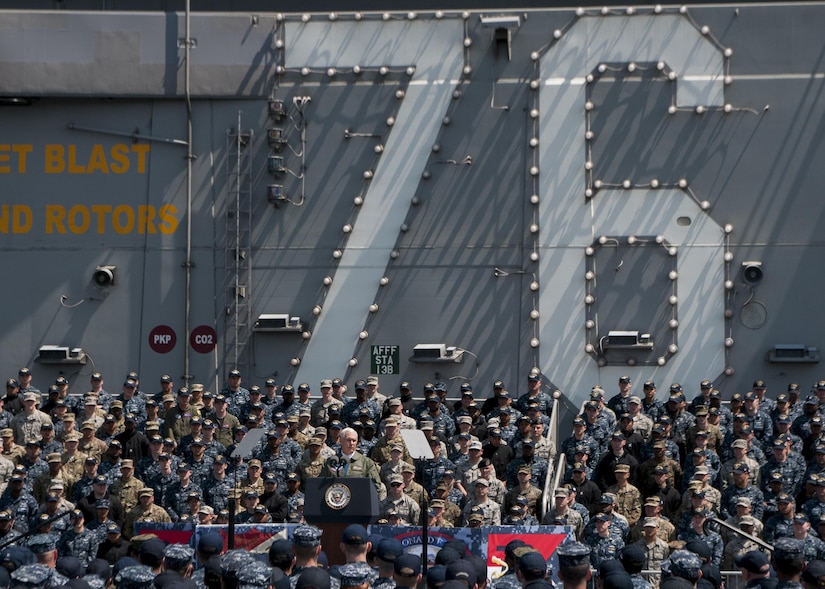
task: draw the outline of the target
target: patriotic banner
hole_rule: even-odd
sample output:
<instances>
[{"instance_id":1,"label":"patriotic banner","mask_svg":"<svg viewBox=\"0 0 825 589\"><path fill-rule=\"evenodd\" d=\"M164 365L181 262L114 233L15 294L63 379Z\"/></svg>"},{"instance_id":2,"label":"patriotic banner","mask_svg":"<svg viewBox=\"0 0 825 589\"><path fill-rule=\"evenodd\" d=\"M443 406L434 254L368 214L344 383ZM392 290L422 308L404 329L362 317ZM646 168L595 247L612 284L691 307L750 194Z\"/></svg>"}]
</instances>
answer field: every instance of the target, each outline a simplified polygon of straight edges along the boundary
<instances>
[{"instance_id":1,"label":"patriotic banner","mask_svg":"<svg viewBox=\"0 0 825 589\"><path fill-rule=\"evenodd\" d=\"M446 528L442 527L428 528L428 534L426 550L423 544L423 531L422 527L371 525L367 527L369 533L399 540L407 552L420 556L426 553L429 566L434 564L436 555L444 544L452 540L462 540L466 545L469 553L486 559L488 566L488 577L494 579L506 572L504 564L504 549L511 540L520 539L537 549L554 569L558 571L558 560L555 554L557 547L567 539L574 539L574 532L572 526L496 526L480 528ZM245 524L235 526L235 548L257 553L266 553L275 539L292 539L292 533L299 524ZM152 533L169 543L184 543L196 547L201 534L210 531L216 531L224 538L224 546L228 546L228 525L213 525L205 526L188 523L138 523L135 534Z\"/></svg>"},{"instance_id":2,"label":"patriotic banner","mask_svg":"<svg viewBox=\"0 0 825 589\"><path fill-rule=\"evenodd\" d=\"M567 539L574 539L574 532L572 526L493 526L481 528L428 528L427 551L428 566L434 564L437 553L445 543L451 540L461 540L467 545L469 553L486 559L488 564L488 577L493 580L506 572L504 564L504 549L509 542L515 539L520 539L537 549L554 568L558 571L558 560L554 553L557 547ZM370 533L399 540L404 546L406 551L420 556L424 553L423 542L423 529L419 527L374 526L369 527Z\"/></svg>"}]
</instances>

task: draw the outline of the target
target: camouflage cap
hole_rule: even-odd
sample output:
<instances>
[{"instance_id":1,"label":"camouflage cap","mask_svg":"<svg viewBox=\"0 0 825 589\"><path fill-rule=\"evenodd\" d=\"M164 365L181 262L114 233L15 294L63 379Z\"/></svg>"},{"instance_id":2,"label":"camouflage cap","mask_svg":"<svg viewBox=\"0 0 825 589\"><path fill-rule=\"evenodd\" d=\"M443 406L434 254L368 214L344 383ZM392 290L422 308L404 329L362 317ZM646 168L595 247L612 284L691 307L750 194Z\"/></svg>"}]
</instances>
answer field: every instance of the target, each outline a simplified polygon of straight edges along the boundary
<instances>
[{"instance_id":1,"label":"camouflage cap","mask_svg":"<svg viewBox=\"0 0 825 589\"><path fill-rule=\"evenodd\" d=\"M51 534L38 534L31 537L28 542L27 545L30 550L36 554L46 553L56 549L56 537Z\"/></svg>"},{"instance_id":2,"label":"camouflage cap","mask_svg":"<svg viewBox=\"0 0 825 589\"><path fill-rule=\"evenodd\" d=\"M682 549L673 551L669 558L669 569L672 575L686 579L690 581L694 581L698 579L702 566L701 559L695 553Z\"/></svg>"},{"instance_id":3,"label":"camouflage cap","mask_svg":"<svg viewBox=\"0 0 825 589\"><path fill-rule=\"evenodd\" d=\"M590 554L591 550L588 546L576 541L567 541L559 546L556 552L558 556L560 568L580 566L590 564Z\"/></svg>"},{"instance_id":4,"label":"camouflage cap","mask_svg":"<svg viewBox=\"0 0 825 589\"><path fill-rule=\"evenodd\" d=\"M355 587L369 583L373 575L372 569L365 563L357 563L349 563L342 566L338 569L340 576L340 583L341 587Z\"/></svg>"},{"instance_id":5,"label":"camouflage cap","mask_svg":"<svg viewBox=\"0 0 825 589\"><path fill-rule=\"evenodd\" d=\"M300 525L293 531L293 542L295 546L313 547L318 546L321 544L322 531L313 525L304 525Z\"/></svg>"},{"instance_id":6,"label":"camouflage cap","mask_svg":"<svg viewBox=\"0 0 825 589\"><path fill-rule=\"evenodd\" d=\"M782 562L804 559L804 546L803 542L795 538L789 537L784 537L776 540L774 544L774 548L773 557L775 561Z\"/></svg>"},{"instance_id":7,"label":"camouflage cap","mask_svg":"<svg viewBox=\"0 0 825 589\"><path fill-rule=\"evenodd\" d=\"M149 566L143 565L125 567L115 576L115 583L118 589L151 589L155 578L155 574Z\"/></svg>"},{"instance_id":8,"label":"camouflage cap","mask_svg":"<svg viewBox=\"0 0 825 589\"><path fill-rule=\"evenodd\" d=\"M220 563L221 575L229 579L236 580L239 572L256 560L253 555L247 551L237 549L235 550L230 550L220 557Z\"/></svg>"},{"instance_id":9,"label":"camouflage cap","mask_svg":"<svg viewBox=\"0 0 825 589\"><path fill-rule=\"evenodd\" d=\"M169 567L176 570L182 569L193 562L194 550L190 546L183 544L169 544L164 550L163 554Z\"/></svg>"},{"instance_id":10,"label":"camouflage cap","mask_svg":"<svg viewBox=\"0 0 825 589\"><path fill-rule=\"evenodd\" d=\"M27 564L18 568L11 572L11 586L16 587L22 587L28 589L37 589L49 587L52 577L52 569L42 564Z\"/></svg>"},{"instance_id":11,"label":"camouflage cap","mask_svg":"<svg viewBox=\"0 0 825 589\"><path fill-rule=\"evenodd\" d=\"M252 562L247 566L238 571L237 576L239 589L264 589L271 584L272 573L272 569L261 562L256 560Z\"/></svg>"}]
</instances>

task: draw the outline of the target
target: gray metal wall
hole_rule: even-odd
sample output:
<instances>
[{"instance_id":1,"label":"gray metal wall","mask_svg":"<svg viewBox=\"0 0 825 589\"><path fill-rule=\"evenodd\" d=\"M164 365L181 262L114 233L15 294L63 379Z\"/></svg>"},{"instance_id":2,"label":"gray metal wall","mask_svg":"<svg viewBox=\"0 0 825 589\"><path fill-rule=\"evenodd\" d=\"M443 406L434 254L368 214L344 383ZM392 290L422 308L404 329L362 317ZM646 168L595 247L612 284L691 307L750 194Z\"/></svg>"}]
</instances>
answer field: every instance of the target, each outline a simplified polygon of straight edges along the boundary
<instances>
[{"instance_id":1,"label":"gray metal wall","mask_svg":"<svg viewBox=\"0 0 825 589\"><path fill-rule=\"evenodd\" d=\"M691 8L687 14L582 15L570 11L530 12L513 32L511 61L476 14L383 21L378 17L278 21L273 14L198 14L191 19L194 143L191 326L212 325L221 339L213 353L190 352L192 379L218 387L225 372L227 214L232 204L228 131L238 124L254 132L249 143L252 226L250 312L299 315L310 333L255 333L242 351L250 383L276 373L280 381L367 376L370 344L400 346L400 375L382 377L383 388L438 379L470 380L485 393L497 377L519 392L529 368L539 366L553 385L577 400L598 382L612 390L618 374L630 373L636 381L683 382L690 396L702 378L712 378L726 394L747 389L755 378L766 378L774 395L794 380L805 387L824 375L817 364L768 364L766 354L774 344L799 343L822 348L820 304L822 132L821 4ZM125 371L138 369L149 391L163 371L183 377L186 230L185 147L113 134L186 139L181 14L0 12L0 95L35 98L31 106L0 108L0 189L3 199L0 267L7 278L1 325L2 368L9 376L33 361L41 344L81 346L116 390ZM629 366L622 355L603 368L583 348L609 328L651 330L658 347ZM281 152L291 173L276 181L266 170L269 97L285 100L290 116L281 123L290 144ZM619 249L596 248L598 326L592 334L585 327L588 258L583 250L604 233L621 241ZM436 342L467 349L463 363L408 363L414 344ZM655 365L669 337L671 282L663 277L676 263L680 351ZM35 383L44 386L62 369L82 392L93 364L37 366ZM628 235L652 239L661 230L679 247L674 262L655 247L626 245ZM136 218L174 206L175 231L140 229ZM151 350L148 333L159 324L173 327L178 343L165 355ZM635 188L604 190L588 201L583 194L592 178L632 179ZM761 260L765 277L753 292L741 281L739 267L744 260ZM266 184L282 182L291 200L300 197L304 162L303 206L268 203ZM116 264L116 284L103 293L89 283L98 264ZM706 212L683 190L641 187L653 178L672 186L684 177ZM305 109L306 155L299 158L301 121L293 97L312 97ZM679 74L674 83L654 67L660 58ZM763 325L751 330L741 321L758 322L756 300L766 309ZM31 226L15 229L13 217L31 210ZM589 157L597 166L591 177L583 169ZM582 131L593 130L590 156ZM600 78L596 64L614 65ZM585 99L595 104L586 120ZM97 131L70 130L70 123Z\"/></svg>"}]
</instances>

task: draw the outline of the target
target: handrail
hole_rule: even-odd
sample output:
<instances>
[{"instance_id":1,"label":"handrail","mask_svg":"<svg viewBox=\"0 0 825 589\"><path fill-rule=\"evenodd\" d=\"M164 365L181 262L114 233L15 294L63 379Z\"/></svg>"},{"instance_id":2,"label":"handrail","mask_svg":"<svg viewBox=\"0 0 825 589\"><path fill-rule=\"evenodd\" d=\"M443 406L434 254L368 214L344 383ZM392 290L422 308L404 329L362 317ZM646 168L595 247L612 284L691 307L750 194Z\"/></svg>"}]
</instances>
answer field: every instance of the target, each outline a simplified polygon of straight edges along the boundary
<instances>
[{"instance_id":1,"label":"handrail","mask_svg":"<svg viewBox=\"0 0 825 589\"><path fill-rule=\"evenodd\" d=\"M539 521L548 510L548 498L555 490L558 485L560 473L563 474L565 465L557 460L557 466L553 469L553 463L549 461L548 471L543 486L542 504L539 515ZM556 390L553 394L553 402L550 417L550 422L544 436L551 442L558 453L560 444L559 427L559 399L561 395L560 391Z\"/></svg>"},{"instance_id":2,"label":"handrail","mask_svg":"<svg viewBox=\"0 0 825 589\"><path fill-rule=\"evenodd\" d=\"M551 499L554 495L556 489L559 488L566 470L566 457L562 452L557 457L557 464L555 469L555 474L552 478L552 482L548 472L548 477L545 486L542 499L542 517L549 511L551 503Z\"/></svg>"}]
</instances>

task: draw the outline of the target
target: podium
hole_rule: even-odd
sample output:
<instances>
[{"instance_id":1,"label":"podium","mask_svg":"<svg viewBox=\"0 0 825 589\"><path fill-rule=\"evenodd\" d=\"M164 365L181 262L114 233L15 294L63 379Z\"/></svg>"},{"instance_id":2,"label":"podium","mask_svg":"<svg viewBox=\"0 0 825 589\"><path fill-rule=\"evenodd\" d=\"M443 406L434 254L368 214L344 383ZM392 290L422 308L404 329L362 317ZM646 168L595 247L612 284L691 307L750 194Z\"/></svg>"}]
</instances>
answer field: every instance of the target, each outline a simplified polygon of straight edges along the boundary
<instances>
[{"instance_id":1,"label":"podium","mask_svg":"<svg viewBox=\"0 0 825 589\"><path fill-rule=\"evenodd\" d=\"M330 564L345 564L346 560L340 546L344 529L349 525L355 523L367 526L379 513L379 502L373 479L365 477L330 477L326 478L310 478L306 480L305 492L304 517L307 522L322 529L322 545Z\"/></svg>"}]
</instances>

